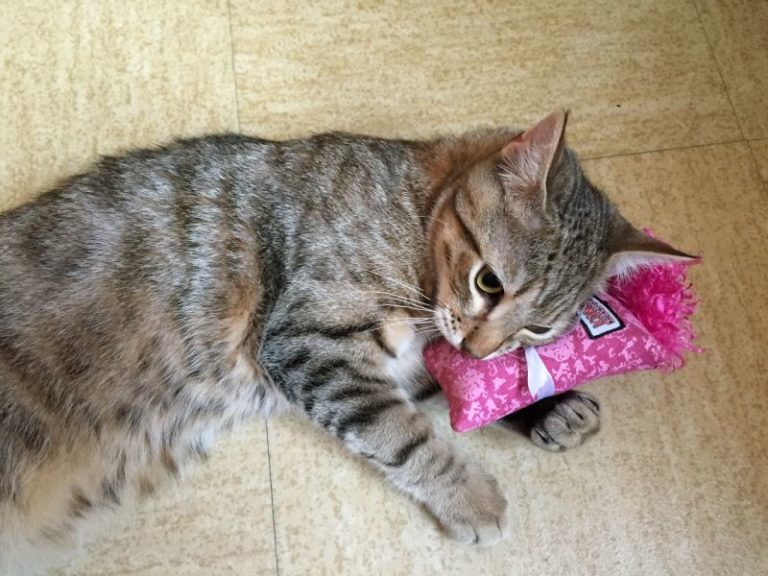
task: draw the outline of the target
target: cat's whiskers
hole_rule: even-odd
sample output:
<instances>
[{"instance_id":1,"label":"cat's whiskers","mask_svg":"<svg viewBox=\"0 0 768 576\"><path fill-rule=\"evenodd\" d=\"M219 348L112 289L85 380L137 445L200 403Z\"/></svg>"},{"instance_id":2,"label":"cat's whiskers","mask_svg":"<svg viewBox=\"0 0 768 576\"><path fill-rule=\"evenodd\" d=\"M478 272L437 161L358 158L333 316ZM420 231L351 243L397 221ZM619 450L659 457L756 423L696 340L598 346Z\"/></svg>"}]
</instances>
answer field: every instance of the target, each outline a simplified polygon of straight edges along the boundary
<instances>
[{"instance_id":1,"label":"cat's whiskers","mask_svg":"<svg viewBox=\"0 0 768 576\"><path fill-rule=\"evenodd\" d=\"M385 323L387 326L398 325L427 325L433 322L431 318L403 318L390 321L386 321Z\"/></svg>"},{"instance_id":2,"label":"cat's whiskers","mask_svg":"<svg viewBox=\"0 0 768 576\"><path fill-rule=\"evenodd\" d=\"M431 316L433 312L431 309L427 309L396 303L390 303L387 305L391 308L403 310L408 310L413 312L417 312L423 314L425 313Z\"/></svg>"},{"instance_id":3,"label":"cat's whiskers","mask_svg":"<svg viewBox=\"0 0 768 576\"><path fill-rule=\"evenodd\" d=\"M418 296L419 300L428 301L429 299L420 287L414 285L395 278L390 277L379 274L377 274L381 280L387 283L392 283L413 293Z\"/></svg>"},{"instance_id":4,"label":"cat's whiskers","mask_svg":"<svg viewBox=\"0 0 768 576\"><path fill-rule=\"evenodd\" d=\"M418 334L430 333L431 332L438 333L442 332L437 327L433 325L434 326L424 326L417 328L414 332Z\"/></svg>"},{"instance_id":5,"label":"cat's whiskers","mask_svg":"<svg viewBox=\"0 0 768 576\"><path fill-rule=\"evenodd\" d=\"M400 280L379 274L377 274L382 280L391 282L410 290L425 300L429 300L429 299L422 289L416 286ZM448 310L451 308L445 304L441 299L435 296L435 303L439 306ZM402 296L390 293L386 293L393 297L400 299L409 303L413 303L413 302ZM430 306L429 310L433 312L434 311Z\"/></svg>"},{"instance_id":6,"label":"cat's whiskers","mask_svg":"<svg viewBox=\"0 0 768 576\"><path fill-rule=\"evenodd\" d=\"M421 298L426 298L426 296L421 288L406 282L390 277L380 276L383 280L394 283L417 294Z\"/></svg>"},{"instance_id":7,"label":"cat's whiskers","mask_svg":"<svg viewBox=\"0 0 768 576\"><path fill-rule=\"evenodd\" d=\"M427 296L422 289L418 286L409 282L396 278L390 276L386 276L377 272L374 272L380 279L386 282L393 283L410 291L415 293L421 298L428 300Z\"/></svg>"},{"instance_id":8,"label":"cat's whiskers","mask_svg":"<svg viewBox=\"0 0 768 576\"><path fill-rule=\"evenodd\" d=\"M363 293L370 294L380 294L389 296L403 300L406 300L410 302L415 302L407 296L401 294L397 294L393 292L378 290L362 290Z\"/></svg>"},{"instance_id":9,"label":"cat's whiskers","mask_svg":"<svg viewBox=\"0 0 768 576\"><path fill-rule=\"evenodd\" d=\"M382 291L364 291L364 293L371 295L377 295L386 296L394 300L397 303L391 306L398 307L407 308L424 312L433 313L433 309L425 304L411 300L403 296L388 292Z\"/></svg>"},{"instance_id":10,"label":"cat's whiskers","mask_svg":"<svg viewBox=\"0 0 768 576\"><path fill-rule=\"evenodd\" d=\"M403 318L389 321L383 323L387 326L415 326L414 334L420 330L429 328L428 324L432 322L432 318ZM377 326L356 332L356 334L363 334L379 330L382 326Z\"/></svg>"}]
</instances>

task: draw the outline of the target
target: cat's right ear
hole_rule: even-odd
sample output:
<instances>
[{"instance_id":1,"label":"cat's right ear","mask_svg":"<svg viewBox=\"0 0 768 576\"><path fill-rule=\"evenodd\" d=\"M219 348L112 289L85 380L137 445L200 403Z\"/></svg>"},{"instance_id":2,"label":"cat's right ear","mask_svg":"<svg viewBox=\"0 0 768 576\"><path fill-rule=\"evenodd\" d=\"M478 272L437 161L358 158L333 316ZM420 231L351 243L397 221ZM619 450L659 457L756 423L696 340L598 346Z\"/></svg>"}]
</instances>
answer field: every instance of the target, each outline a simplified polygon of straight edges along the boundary
<instances>
[{"instance_id":1,"label":"cat's right ear","mask_svg":"<svg viewBox=\"0 0 768 576\"><path fill-rule=\"evenodd\" d=\"M564 144L564 135L568 114L564 111L555 111L526 131L518 135L502 149L499 170L505 191L514 202L522 201L529 206L544 209L546 205L546 182L550 169L557 163Z\"/></svg>"},{"instance_id":2,"label":"cat's right ear","mask_svg":"<svg viewBox=\"0 0 768 576\"><path fill-rule=\"evenodd\" d=\"M609 257L606 269L606 277L627 275L635 268L667 263L682 262L689 262L698 258L685 253L638 230L622 217L617 215L611 226L608 242Z\"/></svg>"}]
</instances>

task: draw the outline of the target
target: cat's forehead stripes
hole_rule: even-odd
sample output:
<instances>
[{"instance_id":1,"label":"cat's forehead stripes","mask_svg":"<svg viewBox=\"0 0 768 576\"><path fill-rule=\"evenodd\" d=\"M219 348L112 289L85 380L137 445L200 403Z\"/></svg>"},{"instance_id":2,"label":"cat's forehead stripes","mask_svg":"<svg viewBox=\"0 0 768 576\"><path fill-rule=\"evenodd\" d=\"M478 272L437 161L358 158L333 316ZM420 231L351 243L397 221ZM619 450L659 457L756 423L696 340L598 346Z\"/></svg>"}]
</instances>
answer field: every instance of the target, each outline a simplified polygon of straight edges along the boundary
<instances>
[{"instance_id":1,"label":"cat's forehead stripes","mask_svg":"<svg viewBox=\"0 0 768 576\"><path fill-rule=\"evenodd\" d=\"M465 240L478 255L482 255L482 252L475 236L459 210L457 205L458 191L455 191L452 197L451 212L457 223L459 232L462 234Z\"/></svg>"},{"instance_id":2,"label":"cat's forehead stripes","mask_svg":"<svg viewBox=\"0 0 768 576\"><path fill-rule=\"evenodd\" d=\"M526 281L518 288L513 292L512 297L515 298L519 298L535 288L543 288L544 281L535 278L531 278Z\"/></svg>"},{"instance_id":3,"label":"cat's forehead stripes","mask_svg":"<svg viewBox=\"0 0 768 576\"><path fill-rule=\"evenodd\" d=\"M462 251L457 256L453 265L452 270L449 271L451 284L454 291L458 294L465 295L469 293L469 284L468 279L471 275L471 271L475 260L471 254L467 251Z\"/></svg>"}]
</instances>

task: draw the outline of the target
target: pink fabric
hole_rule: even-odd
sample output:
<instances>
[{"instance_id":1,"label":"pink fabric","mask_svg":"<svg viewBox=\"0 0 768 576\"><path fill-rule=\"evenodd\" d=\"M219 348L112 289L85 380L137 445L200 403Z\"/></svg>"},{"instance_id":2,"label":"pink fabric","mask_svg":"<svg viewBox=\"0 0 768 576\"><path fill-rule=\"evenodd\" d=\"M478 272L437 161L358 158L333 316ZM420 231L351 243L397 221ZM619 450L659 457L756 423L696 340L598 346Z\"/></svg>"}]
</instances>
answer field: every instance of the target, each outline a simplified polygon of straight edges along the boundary
<instances>
[{"instance_id":1,"label":"pink fabric","mask_svg":"<svg viewBox=\"0 0 768 576\"><path fill-rule=\"evenodd\" d=\"M697 303L685 280L686 264L650 267L625 281L612 283L609 292L589 301L582 310L578 327L554 342L534 349L554 381L554 386L545 388L539 398L534 398L529 389L528 367L524 350L518 350L491 360L478 360L456 350L444 339L429 346L424 353L426 365L443 389L449 402L451 424L454 430L463 432L491 423L534 402L547 395L558 394L597 378L634 371L654 369L670 370L682 366L682 350L702 351L692 344L694 334L688 319L695 309Z\"/></svg>"}]
</instances>

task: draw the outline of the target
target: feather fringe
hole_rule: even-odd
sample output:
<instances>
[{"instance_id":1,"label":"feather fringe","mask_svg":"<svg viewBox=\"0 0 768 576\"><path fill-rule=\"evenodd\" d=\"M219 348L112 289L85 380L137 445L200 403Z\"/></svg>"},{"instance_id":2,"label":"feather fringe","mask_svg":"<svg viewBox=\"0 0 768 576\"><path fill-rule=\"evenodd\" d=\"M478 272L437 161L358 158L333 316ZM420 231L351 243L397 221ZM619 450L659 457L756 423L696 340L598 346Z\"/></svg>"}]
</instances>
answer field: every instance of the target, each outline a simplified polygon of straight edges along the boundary
<instances>
[{"instance_id":1,"label":"feather fringe","mask_svg":"<svg viewBox=\"0 0 768 576\"><path fill-rule=\"evenodd\" d=\"M668 353L668 361L660 369L669 372L684 365L683 351L702 353L703 349L694 344L695 334L690 318L697 308L699 303L686 277L689 266L700 262L700 258L689 262L655 265L641 268L625 278L614 277L609 281L608 293L619 301L631 311Z\"/></svg>"}]
</instances>

